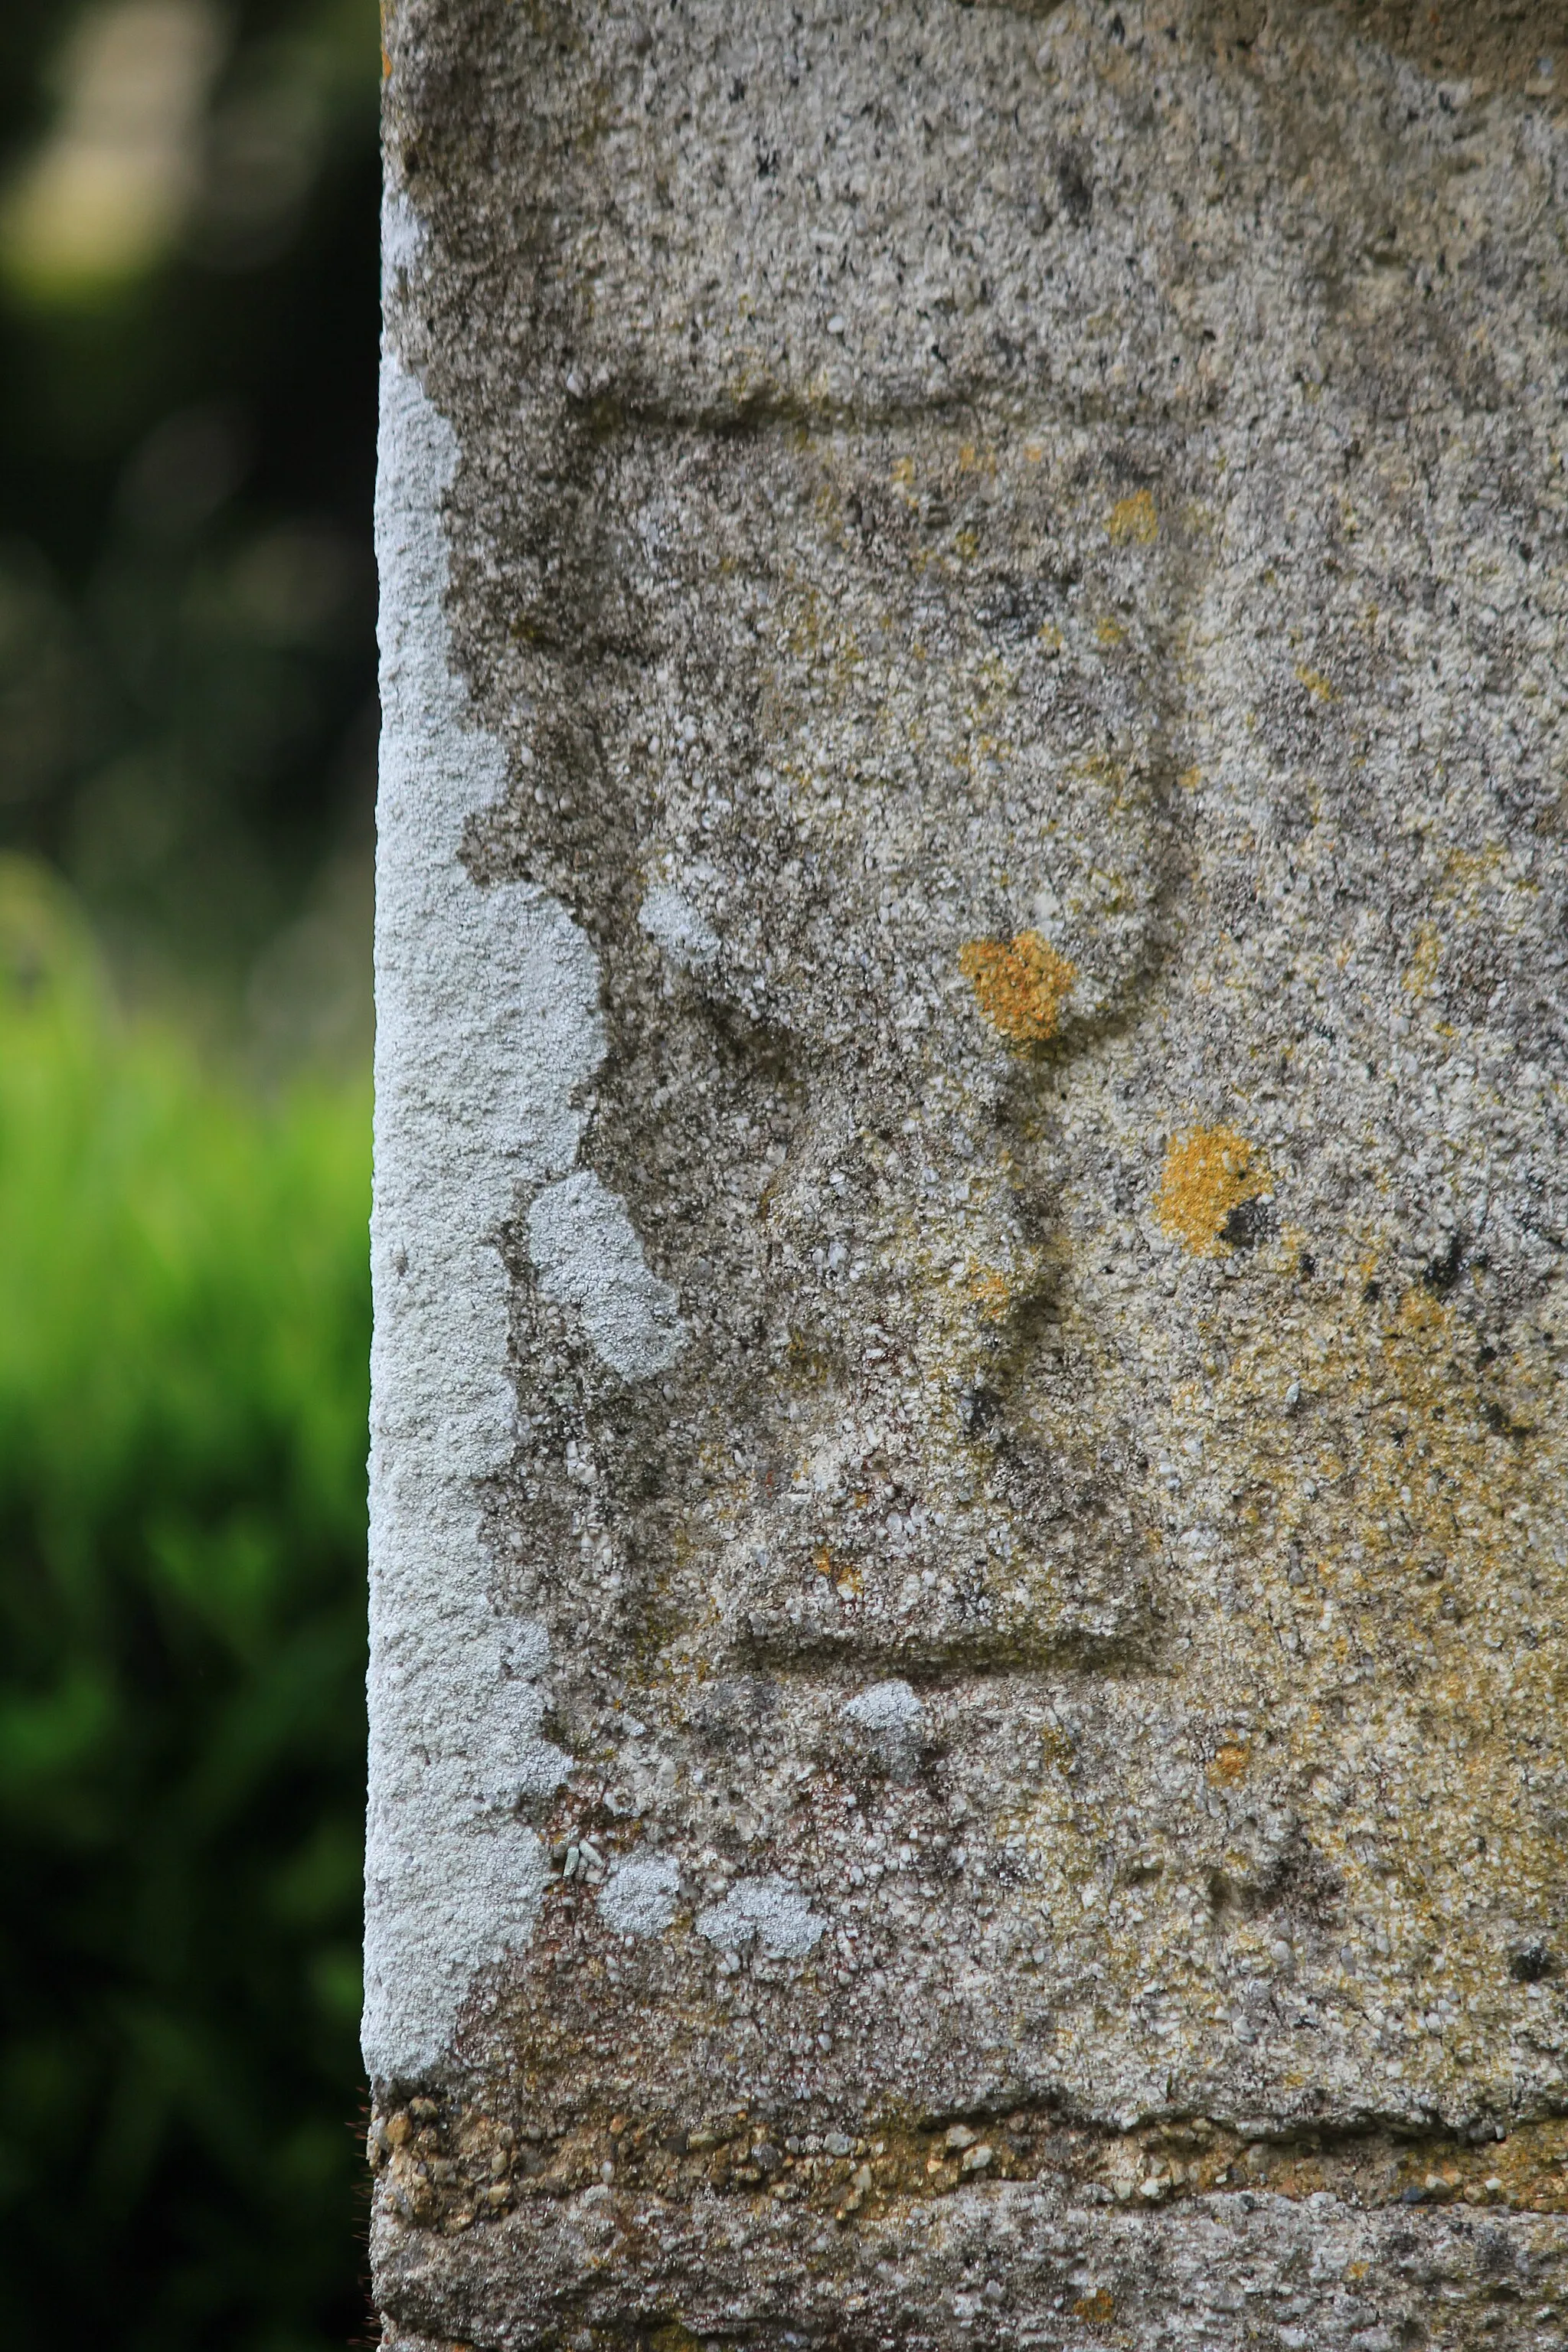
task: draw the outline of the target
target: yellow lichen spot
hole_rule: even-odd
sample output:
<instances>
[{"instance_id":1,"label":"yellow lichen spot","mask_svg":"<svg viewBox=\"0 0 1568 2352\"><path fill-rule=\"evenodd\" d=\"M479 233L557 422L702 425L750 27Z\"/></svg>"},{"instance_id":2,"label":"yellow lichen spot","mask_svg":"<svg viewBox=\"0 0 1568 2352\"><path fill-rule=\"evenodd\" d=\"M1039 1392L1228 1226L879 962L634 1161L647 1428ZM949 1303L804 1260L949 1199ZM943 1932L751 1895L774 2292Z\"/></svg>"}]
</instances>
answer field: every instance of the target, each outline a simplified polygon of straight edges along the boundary
<instances>
[{"instance_id":1,"label":"yellow lichen spot","mask_svg":"<svg viewBox=\"0 0 1568 2352\"><path fill-rule=\"evenodd\" d=\"M1018 933L1010 943L995 940L970 941L961 950L959 966L973 986L981 1012L1011 1045L1027 1046L1046 1042L1057 1034L1062 1004L1077 977L1076 966L1058 952L1037 929Z\"/></svg>"},{"instance_id":2,"label":"yellow lichen spot","mask_svg":"<svg viewBox=\"0 0 1568 2352\"><path fill-rule=\"evenodd\" d=\"M1201 785L1203 779L1201 768L1194 764L1179 773L1177 781L1180 786L1189 793L1195 792Z\"/></svg>"},{"instance_id":3,"label":"yellow lichen spot","mask_svg":"<svg viewBox=\"0 0 1568 2352\"><path fill-rule=\"evenodd\" d=\"M1404 987L1409 992L1419 995L1425 993L1434 981L1442 953L1442 939L1435 926L1429 924L1421 926L1416 937L1411 962L1404 977Z\"/></svg>"},{"instance_id":4,"label":"yellow lichen spot","mask_svg":"<svg viewBox=\"0 0 1568 2352\"><path fill-rule=\"evenodd\" d=\"M1060 630L1048 621L1042 624L1037 632L1038 640L1048 651L1055 652L1061 650L1065 641Z\"/></svg>"},{"instance_id":5,"label":"yellow lichen spot","mask_svg":"<svg viewBox=\"0 0 1568 2352\"><path fill-rule=\"evenodd\" d=\"M915 478L915 464L912 458L907 456L895 460L891 469L891 478L895 483L904 486L911 485Z\"/></svg>"},{"instance_id":6,"label":"yellow lichen spot","mask_svg":"<svg viewBox=\"0 0 1568 2352\"><path fill-rule=\"evenodd\" d=\"M1194 1129L1173 1139L1167 1152L1154 1209L1163 1231L1197 1255L1215 1255L1225 1244L1226 1223L1234 1212L1264 1191L1266 1179L1255 1161L1252 1144L1234 1129L1225 1126Z\"/></svg>"},{"instance_id":7,"label":"yellow lichen spot","mask_svg":"<svg viewBox=\"0 0 1568 2352\"><path fill-rule=\"evenodd\" d=\"M1023 452L1026 461L1032 465L1040 463L1044 455L1043 446L1037 442L1028 442L1024 445Z\"/></svg>"},{"instance_id":8,"label":"yellow lichen spot","mask_svg":"<svg viewBox=\"0 0 1568 2352\"><path fill-rule=\"evenodd\" d=\"M1115 544L1149 544L1156 538L1158 525L1156 509L1151 492L1142 489L1118 501L1111 510L1107 526L1109 536Z\"/></svg>"},{"instance_id":9,"label":"yellow lichen spot","mask_svg":"<svg viewBox=\"0 0 1568 2352\"><path fill-rule=\"evenodd\" d=\"M1331 681L1320 672L1306 666L1298 666L1295 671L1296 678L1314 698L1329 703L1337 700L1338 697Z\"/></svg>"},{"instance_id":10,"label":"yellow lichen spot","mask_svg":"<svg viewBox=\"0 0 1568 2352\"><path fill-rule=\"evenodd\" d=\"M977 454L975 445L972 443L966 443L961 446L959 456L959 463L961 470L971 470L975 467L977 461Z\"/></svg>"},{"instance_id":11,"label":"yellow lichen spot","mask_svg":"<svg viewBox=\"0 0 1568 2352\"><path fill-rule=\"evenodd\" d=\"M1220 1784L1234 1785L1245 1778L1249 1761L1249 1750L1246 1745L1228 1741L1217 1748L1210 1768L1210 1778Z\"/></svg>"}]
</instances>

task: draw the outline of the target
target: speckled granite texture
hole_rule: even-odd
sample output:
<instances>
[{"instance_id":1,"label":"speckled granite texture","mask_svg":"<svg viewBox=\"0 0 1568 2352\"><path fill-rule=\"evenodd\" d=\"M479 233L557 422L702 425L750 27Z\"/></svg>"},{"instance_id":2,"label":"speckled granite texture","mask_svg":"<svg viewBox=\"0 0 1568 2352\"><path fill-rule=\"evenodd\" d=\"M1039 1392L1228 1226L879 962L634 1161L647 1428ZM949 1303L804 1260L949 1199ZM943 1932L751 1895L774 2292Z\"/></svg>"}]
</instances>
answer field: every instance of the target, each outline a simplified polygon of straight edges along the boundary
<instances>
[{"instance_id":1,"label":"speckled granite texture","mask_svg":"<svg viewBox=\"0 0 1568 2352\"><path fill-rule=\"evenodd\" d=\"M396 0L386 25L386 331L379 529L384 579L367 2012L378 2294L393 2347L1350 2347L1557 2344L1568 2325L1568 1589L1567 1065L1568 25L1560 11L777 0Z\"/></svg>"}]
</instances>

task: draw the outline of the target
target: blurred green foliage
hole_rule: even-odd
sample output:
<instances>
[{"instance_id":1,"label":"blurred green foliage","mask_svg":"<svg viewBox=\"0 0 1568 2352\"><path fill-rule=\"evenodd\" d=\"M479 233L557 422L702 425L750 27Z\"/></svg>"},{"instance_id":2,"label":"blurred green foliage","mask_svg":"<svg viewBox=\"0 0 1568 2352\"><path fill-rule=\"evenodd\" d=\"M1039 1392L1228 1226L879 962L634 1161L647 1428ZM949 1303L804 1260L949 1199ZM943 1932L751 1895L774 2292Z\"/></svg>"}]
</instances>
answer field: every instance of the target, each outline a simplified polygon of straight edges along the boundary
<instances>
[{"instance_id":1,"label":"blurred green foliage","mask_svg":"<svg viewBox=\"0 0 1568 2352\"><path fill-rule=\"evenodd\" d=\"M370 510L375 432L378 40L374 0L8 0L0 13L0 2307L7 2352L106 2345L155 2352L322 2352L364 2331L358 1979L363 1742L370 837L375 721Z\"/></svg>"},{"instance_id":2,"label":"blurred green foliage","mask_svg":"<svg viewBox=\"0 0 1568 2352\"><path fill-rule=\"evenodd\" d=\"M273 1068L303 1051L361 1055L368 1030L368 857L375 727L370 518L375 409L378 35L374 0L8 0L0 13L0 846L40 854L72 880L125 992L170 1005L221 1043L261 1044Z\"/></svg>"},{"instance_id":3,"label":"blurred green foliage","mask_svg":"<svg viewBox=\"0 0 1568 2352\"><path fill-rule=\"evenodd\" d=\"M0 862L0 2302L8 2352L108 2344L126 2352L299 2352L347 2342L362 2324L363 2154L355 2140L363 1715L368 1087L300 1085L268 1107L215 1080L178 1036L116 1015L72 907L38 867Z\"/></svg>"}]
</instances>

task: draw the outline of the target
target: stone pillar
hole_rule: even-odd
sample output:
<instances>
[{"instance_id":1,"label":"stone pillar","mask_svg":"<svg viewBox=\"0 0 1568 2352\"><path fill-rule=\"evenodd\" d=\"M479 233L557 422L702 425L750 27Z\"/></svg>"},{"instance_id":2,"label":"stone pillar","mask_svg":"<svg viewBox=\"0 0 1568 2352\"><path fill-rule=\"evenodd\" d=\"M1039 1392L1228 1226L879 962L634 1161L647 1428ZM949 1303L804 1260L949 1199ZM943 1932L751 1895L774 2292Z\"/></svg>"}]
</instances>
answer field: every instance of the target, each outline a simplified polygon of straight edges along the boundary
<instances>
[{"instance_id":1,"label":"stone pillar","mask_svg":"<svg viewBox=\"0 0 1568 2352\"><path fill-rule=\"evenodd\" d=\"M387 30L386 331L377 522L384 584L367 2008L378 2291L390 2346L1310 2347L1557 2341L1568 2201L1564 1152L1564 46L1552 11L900 0L395 0Z\"/></svg>"}]
</instances>

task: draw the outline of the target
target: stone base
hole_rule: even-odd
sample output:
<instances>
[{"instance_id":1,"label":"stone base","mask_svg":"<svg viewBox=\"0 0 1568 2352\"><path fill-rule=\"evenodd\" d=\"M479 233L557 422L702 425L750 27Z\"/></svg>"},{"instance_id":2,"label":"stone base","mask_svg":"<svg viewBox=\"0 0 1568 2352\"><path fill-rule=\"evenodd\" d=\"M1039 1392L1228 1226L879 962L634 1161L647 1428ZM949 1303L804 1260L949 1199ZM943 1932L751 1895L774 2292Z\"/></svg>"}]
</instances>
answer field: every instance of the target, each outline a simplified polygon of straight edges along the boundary
<instances>
[{"instance_id":1,"label":"stone base","mask_svg":"<svg viewBox=\"0 0 1568 2352\"><path fill-rule=\"evenodd\" d=\"M710 2199L684 2208L595 2189L447 2237L381 2219L374 2245L389 2352L565 2345L579 2352L607 2340L648 2342L659 2352L743 2340L846 2346L1056 2347L1124 2345L1385 2352L1397 2347L1558 2344L1563 2332L1568 2218L1465 2208L1358 2210L1322 2191L1303 2201L1240 2190L1148 2211L1085 2207L1040 2184L1001 2184L889 2210L871 2225L836 2226L777 2205Z\"/></svg>"}]
</instances>

